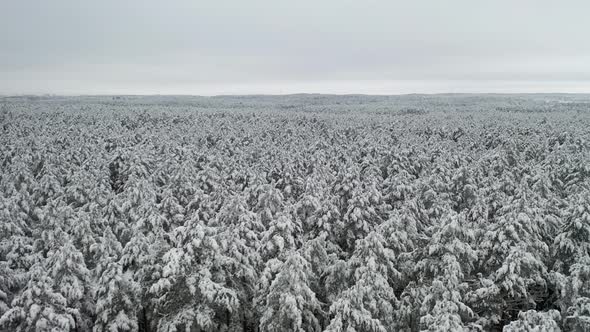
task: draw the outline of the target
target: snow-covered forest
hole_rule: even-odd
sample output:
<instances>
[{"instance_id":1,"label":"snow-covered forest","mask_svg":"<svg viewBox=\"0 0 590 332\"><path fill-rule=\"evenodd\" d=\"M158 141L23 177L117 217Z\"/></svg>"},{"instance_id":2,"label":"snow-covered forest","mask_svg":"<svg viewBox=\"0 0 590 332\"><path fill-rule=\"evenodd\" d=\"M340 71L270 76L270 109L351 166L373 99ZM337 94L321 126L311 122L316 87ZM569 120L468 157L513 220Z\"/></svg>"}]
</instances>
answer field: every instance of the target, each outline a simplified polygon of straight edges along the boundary
<instances>
[{"instance_id":1,"label":"snow-covered forest","mask_svg":"<svg viewBox=\"0 0 590 332\"><path fill-rule=\"evenodd\" d=\"M590 95L456 95L391 97L295 95L291 96L191 97L17 97L0 99L0 331L454 331L590 331Z\"/></svg>"}]
</instances>

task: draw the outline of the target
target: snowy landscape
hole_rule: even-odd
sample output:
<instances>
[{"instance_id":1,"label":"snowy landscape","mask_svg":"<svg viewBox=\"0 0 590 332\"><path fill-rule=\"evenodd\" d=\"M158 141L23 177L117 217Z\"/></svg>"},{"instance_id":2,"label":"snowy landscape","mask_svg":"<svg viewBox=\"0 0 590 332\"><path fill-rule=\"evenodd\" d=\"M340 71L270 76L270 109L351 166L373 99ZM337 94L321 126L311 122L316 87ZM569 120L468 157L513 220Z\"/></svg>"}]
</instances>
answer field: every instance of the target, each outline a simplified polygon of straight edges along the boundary
<instances>
[{"instance_id":1,"label":"snowy landscape","mask_svg":"<svg viewBox=\"0 0 590 332\"><path fill-rule=\"evenodd\" d=\"M0 331L499 331L590 331L590 95L470 95L342 96L305 95L192 97L186 96L25 96L0 98Z\"/></svg>"}]
</instances>

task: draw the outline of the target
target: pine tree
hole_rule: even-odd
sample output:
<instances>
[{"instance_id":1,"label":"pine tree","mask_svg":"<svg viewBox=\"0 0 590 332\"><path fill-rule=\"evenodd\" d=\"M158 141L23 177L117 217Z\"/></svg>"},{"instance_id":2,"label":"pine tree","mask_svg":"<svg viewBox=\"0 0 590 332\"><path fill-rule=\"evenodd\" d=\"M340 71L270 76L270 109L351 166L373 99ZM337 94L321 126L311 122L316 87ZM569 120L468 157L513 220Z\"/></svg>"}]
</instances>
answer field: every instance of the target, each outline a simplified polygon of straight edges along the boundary
<instances>
[{"instance_id":1,"label":"pine tree","mask_svg":"<svg viewBox=\"0 0 590 332\"><path fill-rule=\"evenodd\" d=\"M73 331L76 327L76 317L80 313L75 309L68 306L67 300L54 286L54 280L49 276L40 264L36 264L32 269L30 278L24 290L12 301L12 307L0 317L0 326L8 330L28 332L29 331L49 331L53 330L62 331Z\"/></svg>"},{"instance_id":2,"label":"pine tree","mask_svg":"<svg viewBox=\"0 0 590 332\"><path fill-rule=\"evenodd\" d=\"M548 277L547 269L545 265L549 252L547 244L543 241L542 234L539 224L541 222L536 211L530 208L525 188L521 186L517 191L517 196L499 212L498 220L490 225L481 242L480 247L479 268L489 274L480 280L480 287L471 293L470 300L485 317L481 324L498 324L504 320L510 320L516 316L519 311L534 308L546 292Z\"/></svg>"},{"instance_id":3,"label":"pine tree","mask_svg":"<svg viewBox=\"0 0 590 332\"><path fill-rule=\"evenodd\" d=\"M311 225L304 223L304 226L315 230L308 236L313 237L311 234L320 234L324 233L328 236L327 240L335 244L342 243L340 230L343 228L339 225L342 223L340 211L338 207L338 198L328 194L323 197L320 200L318 208L315 213L315 218L311 218L311 220L316 219L315 223Z\"/></svg>"},{"instance_id":4,"label":"pine tree","mask_svg":"<svg viewBox=\"0 0 590 332\"><path fill-rule=\"evenodd\" d=\"M240 312L232 314L231 330L246 330L251 327L255 314L252 304L255 295L256 285L259 281L258 277L262 262L258 249L262 234L263 227L258 220L258 216L250 211L247 211L245 201L240 197L234 197L224 205L218 214L214 224L219 230L216 239L220 249L220 258L224 270L225 284L236 292L240 303Z\"/></svg>"},{"instance_id":5,"label":"pine tree","mask_svg":"<svg viewBox=\"0 0 590 332\"><path fill-rule=\"evenodd\" d=\"M94 267L93 272L98 279L105 270L109 263L115 262L119 260L123 249L121 245L109 227L107 227L104 232L90 248L90 252L92 253L92 260L94 263Z\"/></svg>"},{"instance_id":6,"label":"pine tree","mask_svg":"<svg viewBox=\"0 0 590 332\"><path fill-rule=\"evenodd\" d=\"M25 286L28 277L27 273L31 266L37 261L42 258L34 253L33 243L33 239L26 233L30 234L30 230L26 224L18 222L14 207L9 205L14 204L14 201L6 199L0 199L0 316L10 309L12 298Z\"/></svg>"},{"instance_id":7,"label":"pine tree","mask_svg":"<svg viewBox=\"0 0 590 332\"><path fill-rule=\"evenodd\" d=\"M343 250L347 251L354 248L355 240L363 238L372 231L382 222L385 217L381 210L382 202L382 196L376 186L372 185L368 185L361 188L357 187L352 189L344 194L343 198L347 198L342 213L342 221L336 225L339 236L339 243Z\"/></svg>"},{"instance_id":8,"label":"pine tree","mask_svg":"<svg viewBox=\"0 0 590 332\"><path fill-rule=\"evenodd\" d=\"M482 287L474 291L471 295L470 301L481 310L486 313L487 321L482 321L482 325L492 323L497 324L505 320L510 320L517 311L521 308L528 308L535 307L536 303L538 297L535 292L538 287L546 287L547 272L545 267L534 255L527 251L525 246L518 246L512 248L501 267L492 274L491 278L482 280ZM485 303L483 308L479 307Z\"/></svg>"},{"instance_id":9,"label":"pine tree","mask_svg":"<svg viewBox=\"0 0 590 332\"><path fill-rule=\"evenodd\" d=\"M422 259L416 264L417 278L425 283L424 297L420 311L423 315L420 321L424 329L431 331L462 330L475 315L472 310L465 302L464 298L469 286L465 281L465 277L469 275L477 258L476 252L472 248L470 244L474 241L473 233L465 221L465 217L452 212L443 218L440 225L434 226L433 235L428 244L422 251Z\"/></svg>"},{"instance_id":10,"label":"pine tree","mask_svg":"<svg viewBox=\"0 0 590 332\"><path fill-rule=\"evenodd\" d=\"M65 233L58 229L53 236L55 242L48 252L46 260L34 264L30 270L30 277L24 290L13 299L12 306L0 319L0 325L18 331L49 330L56 329L62 331L87 330L91 327L94 308L91 300L89 272L86 268L82 255L73 245Z\"/></svg>"},{"instance_id":11,"label":"pine tree","mask_svg":"<svg viewBox=\"0 0 590 332\"><path fill-rule=\"evenodd\" d=\"M270 222L276 219L278 213L282 212L284 205L284 200L283 196L279 190L271 185L259 185L251 194L250 201L253 201L249 205L253 208L252 210L259 215L262 223L267 227Z\"/></svg>"},{"instance_id":12,"label":"pine tree","mask_svg":"<svg viewBox=\"0 0 590 332\"><path fill-rule=\"evenodd\" d=\"M588 331L590 328L590 297L578 297L574 302L572 306L568 308L567 315L565 318L565 327L572 331Z\"/></svg>"},{"instance_id":13,"label":"pine tree","mask_svg":"<svg viewBox=\"0 0 590 332\"><path fill-rule=\"evenodd\" d=\"M418 223L411 213L405 209L393 211L385 222L379 225L378 232L383 235L386 240L386 246L393 251L396 258L394 265L401 274L401 278L402 282L400 286L406 283L411 279L414 272L415 262L415 250L426 243L427 238L418 231Z\"/></svg>"},{"instance_id":14,"label":"pine tree","mask_svg":"<svg viewBox=\"0 0 590 332\"><path fill-rule=\"evenodd\" d=\"M590 196L580 196L571 204L559 233L555 238L553 245L553 249L555 260L555 267L557 271L561 271L567 273L571 265L583 258L590 256Z\"/></svg>"},{"instance_id":15,"label":"pine tree","mask_svg":"<svg viewBox=\"0 0 590 332\"><path fill-rule=\"evenodd\" d=\"M503 332L524 332L533 331L546 332L561 331L559 322L561 321L561 316L557 310L551 310L547 312L538 312L534 310L528 310L527 312L519 312L518 319L503 327Z\"/></svg>"},{"instance_id":16,"label":"pine tree","mask_svg":"<svg viewBox=\"0 0 590 332\"><path fill-rule=\"evenodd\" d=\"M184 225L176 228L173 236L175 244L163 257L163 271L160 279L150 287L150 291L157 299L155 306L156 313L159 318L158 331L173 331L194 327L206 330L222 330L227 329L230 323L229 318L232 314L238 312L240 305L238 296L234 290L227 287L225 279L219 245L215 239L215 230L205 225L199 220L190 219Z\"/></svg>"},{"instance_id":17,"label":"pine tree","mask_svg":"<svg viewBox=\"0 0 590 332\"><path fill-rule=\"evenodd\" d=\"M345 331L349 329L368 331L384 331L396 328L395 307L398 302L392 284L400 279L400 274L394 267L395 256L393 252L385 247L386 243L382 235L376 232L371 232L363 239L357 241L353 255L342 267L332 271L333 276L326 281L328 287L334 289L333 284L349 279L352 283L345 290L338 294L331 294L329 298L333 301L330 310L331 321L326 331Z\"/></svg>"},{"instance_id":18,"label":"pine tree","mask_svg":"<svg viewBox=\"0 0 590 332\"><path fill-rule=\"evenodd\" d=\"M185 217L185 208L180 204L178 200L173 194L172 189L165 189L162 193L159 198L160 201L158 205L158 208L163 218L163 224L162 226L164 230L168 230L177 226L181 225Z\"/></svg>"},{"instance_id":19,"label":"pine tree","mask_svg":"<svg viewBox=\"0 0 590 332\"><path fill-rule=\"evenodd\" d=\"M57 291L66 299L66 304L74 318L76 328L82 330L89 329L92 325L94 310L94 304L92 301L92 297L90 281L90 272L86 267L82 253L74 247L70 240L65 240L62 245L50 251L47 259L45 263L47 270L53 281L53 287Z\"/></svg>"},{"instance_id":20,"label":"pine tree","mask_svg":"<svg viewBox=\"0 0 590 332\"><path fill-rule=\"evenodd\" d=\"M140 291L137 284L133 279L131 273L124 273L121 265L116 262L109 262L98 280L98 287L96 291L96 318L92 331L99 332L105 331L130 332L138 331L138 310L140 302Z\"/></svg>"},{"instance_id":21,"label":"pine tree","mask_svg":"<svg viewBox=\"0 0 590 332\"><path fill-rule=\"evenodd\" d=\"M320 302L324 303L328 303L328 294L325 285L325 280L332 265L337 259L338 254L341 254L339 246L336 245L326 240L327 235L325 235L306 241L303 246L301 254L310 265L312 273L308 276L310 287Z\"/></svg>"},{"instance_id":22,"label":"pine tree","mask_svg":"<svg viewBox=\"0 0 590 332\"><path fill-rule=\"evenodd\" d=\"M80 250L83 255L86 264L94 264L91 259L92 255L91 249L100 233L96 234L95 231L99 229L99 223L94 224L90 214L81 211L76 213L70 225L68 225L68 233L71 237L74 245Z\"/></svg>"},{"instance_id":23,"label":"pine tree","mask_svg":"<svg viewBox=\"0 0 590 332\"><path fill-rule=\"evenodd\" d=\"M286 252L299 249L302 244L302 227L297 221L293 219L290 213L279 213L275 218L269 222L268 229L264 232L261 243L261 255L264 261L274 258L282 257Z\"/></svg>"},{"instance_id":24,"label":"pine tree","mask_svg":"<svg viewBox=\"0 0 590 332\"><path fill-rule=\"evenodd\" d=\"M398 207L402 206L405 201L412 198L415 194L416 189L413 181L416 179L405 170L401 170L396 173L391 175L385 179L383 186L385 195L384 200L392 206Z\"/></svg>"},{"instance_id":25,"label":"pine tree","mask_svg":"<svg viewBox=\"0 0 590 332\"><path fill-rule=\"evenodd\" d=\"M321 331L320 321L317 317L322 315L321 305L313 291L310 288L310 276L313 275L310 264L298 253L293 251L288 254L284 263L282 263L277 274L267 290L261 295L264 299L262 302L262 314L260 320L260 327L261 331Z\"/></svg>"},{"instance_id":26,"label":"pine tree","mask_svg":"<svg viewBox=\"0 0 590 332\"><path fill-rule=\"evenodd\" d=\"M565 219L562 225L559 233L555 238L552 248L555 263L554 270L551 275L551 281L557 291L555 303L560 306L563 315L570 310L575 310L575 304L578 299L590 298L590 198L585 195L578 195L565 214Z\"/></svg>"}]
</instances>

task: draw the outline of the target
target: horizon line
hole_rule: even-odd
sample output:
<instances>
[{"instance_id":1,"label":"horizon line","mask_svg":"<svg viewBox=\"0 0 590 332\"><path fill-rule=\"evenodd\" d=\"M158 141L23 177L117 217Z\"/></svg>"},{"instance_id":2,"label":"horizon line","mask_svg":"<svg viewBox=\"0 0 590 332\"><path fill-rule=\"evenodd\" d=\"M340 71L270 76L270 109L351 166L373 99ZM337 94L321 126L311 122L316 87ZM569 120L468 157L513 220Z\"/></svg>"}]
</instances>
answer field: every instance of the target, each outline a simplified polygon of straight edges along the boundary
<instances>
[{"instance_id":1,"label":"horizon line","mask_svg":"<svg viewBox=\"0 0 590 332\"><path fill-rule=\"evenodd\" d=\"M102 93L69 94L65 93L38 93L4 94L0 92L0 98L37 97L65 97L69 98L80 97L170 97L200 97L205 98L250 96L269 97L307 96L365 96L369 97L414 96L442 96L447 95L456 96L467 95L465 96L488 95L581 95L590 95L590 91L586 92L553 92L549 91L547 92L438 92L426 93L422 92L408 93L393 93L389 94L381 93L334 93L312 92L278 93L249 93L241 94L237 93L219 94L199 94L177 93L170 94L140 93L123 94L117 93L114 94Z\"/></svg>"},{"instance_id":2,"label":"horizon line","mask_svg":"<svg viewBox=\"0 0 590 332\"><path fill-rule=\"evenodd\" d=\"M71 82L66 80L42 83L38 82L35 87L0 84L0 96L44 95L67 96L108 96L121 95L152 96L156 95L179 96L198 96L209 97L213 96L280 95L314 94L337 95L366 95L383 96L449 94L525 94L590 93L590 81L494 80L338 80L245 82L177 84L170 82L145 82L141 84L121 84L103 81L96 82L90 81Z\"/></svg>"}]
</instances>

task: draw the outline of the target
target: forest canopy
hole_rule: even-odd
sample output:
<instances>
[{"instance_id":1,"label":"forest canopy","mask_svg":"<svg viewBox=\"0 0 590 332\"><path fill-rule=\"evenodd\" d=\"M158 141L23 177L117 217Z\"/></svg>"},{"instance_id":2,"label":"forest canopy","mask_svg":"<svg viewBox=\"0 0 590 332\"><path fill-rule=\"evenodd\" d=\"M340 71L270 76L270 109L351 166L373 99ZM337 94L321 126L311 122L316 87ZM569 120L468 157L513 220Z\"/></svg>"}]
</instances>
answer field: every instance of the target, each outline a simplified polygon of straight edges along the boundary
<instances>
[{"instance_id":1,"label":"forest canopy","mask_svg":"<svg viewBox=\"0 0 590 332\"><path fill-rule=\"evenodd\" d=\"M154 97L0 97L0 331L495 331L590 331L590 95L526 95L352 96L294 95L290 96Z\"/></svg>"}]
</instances>

